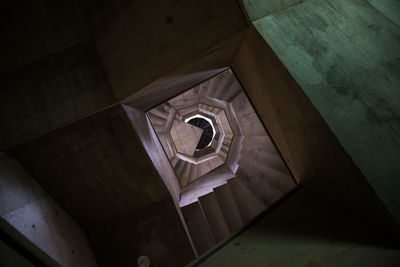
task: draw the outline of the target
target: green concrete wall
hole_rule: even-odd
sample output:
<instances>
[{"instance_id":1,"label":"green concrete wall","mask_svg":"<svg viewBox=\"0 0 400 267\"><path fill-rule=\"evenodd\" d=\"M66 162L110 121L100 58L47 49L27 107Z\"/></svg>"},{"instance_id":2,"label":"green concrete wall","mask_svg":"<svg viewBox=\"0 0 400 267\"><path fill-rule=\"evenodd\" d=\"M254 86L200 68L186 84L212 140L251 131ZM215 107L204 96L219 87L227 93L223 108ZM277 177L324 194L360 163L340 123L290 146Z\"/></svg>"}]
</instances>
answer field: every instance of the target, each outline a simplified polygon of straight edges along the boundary
<instances>
[{"instance_id":1,"label":"green concrete wall","mask_svg":"<svg viewBox=\"0 0 400 267\"><path fill-rule=\"evenodd\" d=\"M325 1L321 0L253 1L242 1L254 25L300 85L321 114L346 150L393 215L400 221L400 52L399 1L387 1L339 0Z\"/></svg>"},{"instance_id":2,"label":"green concrete wall","mask_svg":"<svg viewBox=\"0 0 400 267\"><path fill-rule=\"evenodd\" d=\"M299 189L287 200L260 220L249 229L233 239L221 249L192 266L217 266L221 267L246 266L335 266L400 266L400 254L398 249L393 248L373 230L365 227L358 222L353 220L345 214L316 198L303 189Z\"/></svg>"},{"instance_id":3,"label":"green concrete wall","mask_svg":"<svg viewBox=\"0 0 400 267\"><path fill-rule=\"evenodd\" d=\"M400 1L396 0L367 0L369 3L379 11L398 25L400 25Z\"/></svg>"}]
</instances>

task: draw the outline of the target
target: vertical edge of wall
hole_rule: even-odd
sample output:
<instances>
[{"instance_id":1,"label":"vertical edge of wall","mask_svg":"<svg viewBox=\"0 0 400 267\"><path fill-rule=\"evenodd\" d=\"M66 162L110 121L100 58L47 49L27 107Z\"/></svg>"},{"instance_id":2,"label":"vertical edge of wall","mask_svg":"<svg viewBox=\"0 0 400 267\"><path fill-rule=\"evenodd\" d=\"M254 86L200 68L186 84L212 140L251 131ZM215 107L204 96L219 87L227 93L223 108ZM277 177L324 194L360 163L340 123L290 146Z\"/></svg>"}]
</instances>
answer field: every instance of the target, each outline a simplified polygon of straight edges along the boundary
<instances>
[{"instance_id":1,"label":"vertical edge of wall","mask_svg":"<svg viewBox=\"0 0 400 267\"><path fill-rule=\"evenodd\" d=\"M17 253L23 258L35 266L58 267L60 265L44 251L40 248L34 243L22 234L14 227L1 217L0 218L0 230L1 234L0 239L11 249Z\"/></svg>"},{"instance_id":2,"label":"vertical edge of wall","mask_svg":"<svg viewBox=\"0 0 400 267\"><path fill-rule=\"evenodd\" d=\"M197 252L190 235L185 221L179 207L180 193L181 189L175 173L165 153L149 120L144 112L126 105L122 105L123 108L132 125L154 165L157 171L162 179L172 198L178 214L179 216L195 256L198 257Z\"/></svg>"},{"instance_id":3,"label":"vertical edge of wall","mask_svg":"<svg viewBox=\"0 0 400 267\"><path fill-rule=\"evenodd\" d=\"M398 226L382 202L346 152L312 103L269 46L255 28L251 26L233 62L232 67L238 77L257 112L264 123L298 183L303 185L305 189L325 200L367 220L388 234L395 234L399 236Z\"/></svg>"},{"instance_id":4,"label":"vertical edge of wall","mask_svg":"<svg viewBox=\"0 0 400 267\"><path fill-rule=\"evenodd\" d=\"M62 209L18 162L10 156L4 153L0 153L0 228L25 251L38 259L44 264L50 266L74 266L72 265L93 267L97 265L94 255L84 232L74 219Z\"/></svg>"}]
</instances>

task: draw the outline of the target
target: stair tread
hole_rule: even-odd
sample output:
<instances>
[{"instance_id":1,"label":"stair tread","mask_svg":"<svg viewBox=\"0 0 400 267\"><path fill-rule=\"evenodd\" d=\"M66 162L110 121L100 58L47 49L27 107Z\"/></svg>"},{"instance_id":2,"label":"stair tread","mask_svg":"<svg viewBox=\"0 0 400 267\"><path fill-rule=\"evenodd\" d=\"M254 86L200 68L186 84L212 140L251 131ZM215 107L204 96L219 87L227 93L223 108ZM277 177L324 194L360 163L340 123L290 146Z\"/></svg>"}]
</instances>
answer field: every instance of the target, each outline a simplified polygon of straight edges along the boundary
<instances>
[{"instance_id":1,"label":"stair tread","mask_svg":"<svg viewBox=\"0 0 400 267\"><path fill-rule=\"evenodd\" d=\"M214 192L217 198L221 208L224 217L228 227L231 233L238 231L243 225L243 221L240 214L235 201L234 197L228 184L227 183L215 188L214 187Z\"/></svg>"},{"instance_id":2,"label":"stair tread","mask_svg":"<svg viewBox=\"0 0 400 267\"><path fill-rule=\"evenodd\" d=\"M222 99L228 102L229 103L233 101L240 93L241 91L241 87L237 80L235 80L230 87L225 93Z\"/></svg>"},{"instance_id":3,"label":"stair tread","mask_svg":"<svg viewBox=\"0 0 400 267\"><path fill-rule=\"evenodd\" d=\"M198 166L196 164L192 164L189 175L188 183L190 183L195 180L198 176Z\"/></svg>"},{"instance_id":4,"label":"stair tread","mask_svg":"<svg viewBox=\"0 0 400 267\"><path fill-rule=\"evenodd\" d=\"M197 201L181 208L182 213L185 220L191 237L194 245L199 255L201 255L213 247L216 243L208 224L205 218L201 209L200 203Z\"/></svg>"},{"instance_id":5,"label":"stair tread","mask_svg":"<svg viewBox=\"0 0 400 267\"><path fill-rule=\"evenodd\" d=\"M155 108L151 110L150 109L149 114L152 114L150 115L158 117L165 120L167 120L168 119L169 113L163 110L159 110L158 108Z\"/></svg>"},{"instance_id":6,"label":"stair tread","mask_svg":"<svg viewBox=\"0 0 400 267\"><path fill-rule=\"evenodd\" d=\"M189 162L185 162L185 164L183 168L182 172L179 178L179 179L181 186L183 186L187 184L188 182L190 171L192 165L193 164Z\"/></svg>"},{"instance_id":7,"label":"stair tread","mask_svg":"<svg viewBox=\"0 0 400 267\"><path fill-rule=\"evenodd\" d=\"M180 159L179 160L178 162L174 168L175 172L178 178L179 177L180 177L181 174L185 165L185 161Z\"/></svg>"},{"instance_id":8,"label":"stair tread","mask_svg":"<svg viewBox=\"0 0 400 267\"><path fill-rule=\"evenodd\" d=\"M198 198L204 214L214 238L217 243L222 241L227 238L231 234L227 225L217 198L214 192L212 192Z\"/></svg>"},{"instance_id":9,"label":"stair tread","mask_svg":"<svg viewBox=\"0 0 400 267\"><path fill-rule=\"evenodd\" d=\"M226 71L228 72L225 72L223 77L220 82L218 86L214 97L218 99L221 99L221 95L223 95L232 85L232 84L235 80L231 72L230 71Z\"/></svg>"},{"instance_id":10,"label":"stair tread","mask_svg":"<svg viewBox=\"0 0 400 267\"><path fill-rule=\"evenodd\" d=\"M228 181L229 186L231 190L237 205L240 214L245 224L248 222L264 210L266 207L263 202L258 199L247 187L242 184L238 178L235 178Z\"/></svg>"},{"instance_id":11,"label":"stair tread","mask_svg":"<svg viewBox=\"0 0 400 267\"><path fill-rule=\"evenodd\" d=\"M263 161L263 160L257 157L255 158L242 157L239 162L239 165L248 166L254 169L257 169L260 173L264 173L268 176L273 177L279 177L283 175L289 175L289 173L286 168L286 167L282 161L282 165L279 165L275 162L270 162L267 160Z\"/></svg>"}]
</instances>

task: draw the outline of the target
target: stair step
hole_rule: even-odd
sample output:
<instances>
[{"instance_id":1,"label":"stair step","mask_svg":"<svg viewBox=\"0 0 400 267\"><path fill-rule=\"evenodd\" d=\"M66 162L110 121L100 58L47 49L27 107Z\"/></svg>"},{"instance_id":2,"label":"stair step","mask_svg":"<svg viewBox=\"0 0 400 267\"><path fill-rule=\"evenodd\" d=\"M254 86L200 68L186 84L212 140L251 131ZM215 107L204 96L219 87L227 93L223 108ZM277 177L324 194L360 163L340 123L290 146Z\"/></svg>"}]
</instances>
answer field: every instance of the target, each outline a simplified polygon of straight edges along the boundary
<instances>
[{"instance_id":1,"label":"stair step","mask_svg":"<svg viewBox=\"0 0 400 267\"><path fill-rule=\"evenodd\" d=\"M222 98L222 100L224 100L229 103L233 101L241 92L241 87L239 83L235 80L232 84L231 86L227 91Z\"/></svg>"},{"instance_id":2,"label":"stair step","mask_svg":"<svg viewBox=\"0 0 400 267\"><path fill-rule=\"evenodd\" d=\"M180 160L178 157L173 157L171 160L171 165L173 166L174 170L177 164Z\"/></svg>"},{"instance_id":3,"label":"stair step","mask_svg":"<svg viewBox=\"0 0 400 267\"><path fill-rule=\"evenodd\" d=\"M289 172L286 166L278 152L273 153L262 151L260 151L257 158L259 161L264 163L270 167L281 172L286 173L284 174L289 174Z\"/></svg>"},{"instance_id":4,"label":"stair step","mask_svg":"<svg viewBox=\"0 0 400 267\"><path fill-rule=\"evenodd\" d=\"M261 173L265 174L266 176L273 177L278 177L282 175L283 174L288 175L288 172L277 169L272 166L270 166L268 161L263 161L260 159L254 160L256 159L248 157L244 157L240 159L239 164L239 165L248 166L248 168L252 168L257 170Z\"/></svg>"},{"instance_id":5,"label":"stair step","mask_svg":"<svg viewBox=\"0 0 400 267\"><path fill-rule=\"evenodd\" d=\"M207 96L211 98L214 98L217 89L223 77L223 74L225 73L222 73L218 75L209 80L209 82L207 90Z\"/></svg>"},{"instance_id":6,"label":"stair step","mask_svg":"<svg viewBox=\"0 0 400 267\"><path fill-rule=\"evenodd\" d=\"M192 164L192 166L190 170L189 176L188 183L190 183L197 179L198 175L198 165L194 164Z\"/></svg>"},{"instance_id":7,"label":"stair step","mask_svg":"<svg viewBox=\"0 0 400 267\"><path fill-rule=\"evenodd\" d=\"M232 85L235 80L232 73L230 71L226 71L224 74L224 76L219 84L215 94L215 98L220 99L229 89Z\"/></svg>"},{"instance_id":8,"label":"stair step","mask_svg":"<svg viewBox=\"0 0 400 267\"><path fill-rule=\"evenodd\" d=\"M185 162L185 164L182 172L179 178L179 181L181 186L185 186L188 182L190 170L193 164L189 162Z\"/></svg>"},{"instance_id":9,"label":"stair step","mask_svg":"<svg viewBox=\"0 0 400 267\"><path fill-rule=\"evenodd\" d=\"M248 222L264 210L266 207L249 189L240 182L239 178L235 178L228 181L231 190L244 223Z\"/></svg>"},{"instance_id":10,"label":"stair step","mask_svg":"<svg viewBox=\"0 0 400 267\"><path fill-rule=\"evenodd\" d=\"M157 125L162 126L164 127L167 121L167 119L164 119L154 115L150 113L149 114L150 119L153 124L153 125Z\"/></svg>"},{"instance_id":11,"label":"stair step","mask_svg":"<svg viewBox=\"0 0 400 267\"><path fill-rule=\"evenodd\" d=\"M229 145L223 144L221 147L221 151L223 151L226 155L228 153L229 149Z\"/></svg>"},{"instance_id":12,"label":"stair step","mask_svg":"<svg viewBox=\"0 0 400 267\"><path fill-rule=\"evenodd\" d=\"M179 159L179 160L175 167L174 166L175 174L176 172L177 177L180 177L184 168L186 161Z\"/></svg>"},{"instance_id":13,"label":"stair step","mask_svg":"<svg viewBox=\"0 0 400 267\"><path fill-rule=\"evenodd\" d=\"M231 191L230 187L227 183L215 188L214 187L214 192L217 198L221 208L224 217L231 234L238 231L244 224Z\"/></svg>"},{"instance_id":14,"label":"stair step","mask_svg":"<svg viewBox=\"0 0 400 267\"><path fill-rule=\"evenodd\" d=\"M230 234L229 228L226 223L220 206L217 198L214 192L212 192L198 198L199 201L211 231L213 235L216 242L218 243L226 239Z\"/></svg>"},{"instance_id":15,"label":"stair step","mask_svg":"<svg viewBox=\"0 0 400 267\"><path fill-rule=\"evenodd\" d=\"M257 177L252 177L250 178L246 178L245 180L241 180L242 183L249 188L252 188L252 193L262 202L267 206L270 205L284 195L284 193L294 186L289 187L286 191L282 191L276 186L276 182L272 181L272 182L266 177L261 178ZM236 175L242 179L242 177L249 177L250 173L243 172L243 171L240 165L237 171ZM284 180L291 177L280 177ZM248 179L252 179L254 181L249 181Z\"/></svg>"},{"instance_id":16,"label":"stair step","mask_svg":"<svg viewBox=\"0 0 400 267\"><path fill-rule=\"evenodd\" d=\"M162 133L164 130L164 126L158 125L153 124L154 129L156 133Z\"/></svg>"},{"instance_id":17,"label":"stair step","mask_svg":"<svg viewBox=\"0 0 400 267\"><path fill-rule=\"evenodd\" d=\"M204 82L199 85L199 95L203 97L207 97L207 91L209 84L209 80L208 80Z\"/></svg>"},{"instance_id":18,"label":"stair step","mask_svg":"<svg viewBox=\"0 0 400 267\"><path fill-rule=\"evenodd\" d=\"M181 208L182 213L188 228L191 237L195 247L199 256L203 254L208 250L212 248L216 243L208 224L204 216L200 205L198 201L197 201Z\"/></svg>"},{"instance_id":19,"label":"stair step","mask_svg":"<svg viewBox=\"0 0 400 267\"><path fill-rule=\"evenodd\" d=\"M172 107L168 102L164 104L162 108L164 111L165 112L169 114L171 110Z\"/></svg>"},{"instance_id":20,"label":"stair step","mask_svg":"<svg viewBox=\"0 0 400 267\"><path fill-rule=\"evenodd\" d=\"M198 164L197 163L198 169L198 177L200 177L206 174L210 169L210 168L207 162L203 162Z\"/></svg>"},{"instance_id":21,"label":"stair step","mask_svg":"<svg viewBox=\"0 0 400 267\"><path fill-rule=\"evenodd\" d=\"M221 149L221 150L217 152L219 153L217 153L221 159L225 160L227 157L227 152L226 152Z\"/></svg>"},{"instance_id":22,"label":"stair step","mask_svg":"<svg viewBox=\"0 0 400 267\"><path fill-rule=\"evenodd\" d=\"M150 115L158 117L165 120L167 120L168 119L169 113L163 110L158 109L160 108L155 108L151 110L150 109L149 114L152 114Z\"/></svg>"}]
</instances>

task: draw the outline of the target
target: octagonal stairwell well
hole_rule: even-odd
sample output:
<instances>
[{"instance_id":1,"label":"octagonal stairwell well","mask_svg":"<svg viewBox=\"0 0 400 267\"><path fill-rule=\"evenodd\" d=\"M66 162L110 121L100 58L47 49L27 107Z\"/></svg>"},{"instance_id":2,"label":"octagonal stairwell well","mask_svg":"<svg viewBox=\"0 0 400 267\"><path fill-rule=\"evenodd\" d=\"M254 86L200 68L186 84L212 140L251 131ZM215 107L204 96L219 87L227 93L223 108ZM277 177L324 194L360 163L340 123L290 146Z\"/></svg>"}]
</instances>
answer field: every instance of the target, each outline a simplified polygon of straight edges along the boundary
<instances>
[{"instance_id":1,"label":"octagonal stairwell well","mask_svg":"<svg viewBox=\"0 0 400 267\"><path fill-rule=\"evenodd\" d=\"M198 255L202 254L240 229L269 206L294 188L296 184L291 174L231 69L229 69L179 95L162 103L147 112L149 119L181 186L179 205Z\"/></svg>"}]
</instances>

